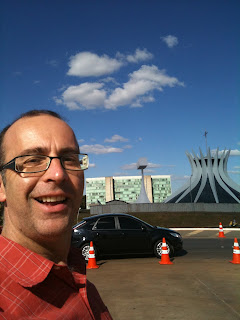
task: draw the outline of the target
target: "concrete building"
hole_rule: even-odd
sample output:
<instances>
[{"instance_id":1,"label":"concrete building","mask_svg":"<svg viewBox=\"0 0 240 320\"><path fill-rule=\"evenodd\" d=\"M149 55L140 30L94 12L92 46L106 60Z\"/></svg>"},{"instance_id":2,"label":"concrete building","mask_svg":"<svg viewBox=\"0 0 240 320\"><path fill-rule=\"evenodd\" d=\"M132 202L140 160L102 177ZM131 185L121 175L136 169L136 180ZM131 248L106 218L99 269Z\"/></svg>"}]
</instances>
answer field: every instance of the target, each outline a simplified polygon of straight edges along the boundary
<instances>
[{"instance_id":1,"label":"concrete building","mask_svg":"<svg viewBox=\"0 0 240 320\"><path fill-rule=\"evenodd\" d=\"M192 173L189 181L164 201L166 203L229 203L235 203L240 204L240 186L233 181L229 176L227 170L227 162L230 155L230 150L225 150L220 153L218 149L213 152L208 148L207 156L204 156L200 148L200 155L196 155L193 150L193 154L186 153L192 169Z\"/></svg>"},{"instance_id":2,"label":"concrete building","mask_svg":"<svg viewBox=\"0 0 240 320\"><path fill-rule=\"evenodd\" d=\"M124 201L128 203L135 203L140 193L141 187L141 176L121 176L117 177L111 177L89 178L86 179L86 204L88 209L92 205L101 204L105 204L110 201L115 200L119 200ZM171 182L170 175L157 175L153 176L147 175L144 178L144 182L147 195L151 203L159 203L164 201L171 193Z\"/></svg>"}]
</instances>

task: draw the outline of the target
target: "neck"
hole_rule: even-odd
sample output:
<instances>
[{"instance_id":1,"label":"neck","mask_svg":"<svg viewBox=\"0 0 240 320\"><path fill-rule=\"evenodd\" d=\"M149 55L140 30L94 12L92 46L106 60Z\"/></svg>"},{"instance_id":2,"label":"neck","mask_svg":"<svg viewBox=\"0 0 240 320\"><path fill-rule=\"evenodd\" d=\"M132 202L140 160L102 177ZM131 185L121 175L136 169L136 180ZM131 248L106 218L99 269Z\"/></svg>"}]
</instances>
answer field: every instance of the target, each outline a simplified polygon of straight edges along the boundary
<instances>
[{"instance_id":1,"label":"neck","mask_svg":"<svg viewBox=\"0 0 240 320\"><path fill-rule=\"evenodd\" d=\"M34 252L57 264L62 265L67 265L67 259L70 247L71 238L71 234L62 236L61 237L57 237L53 239L49 237L50 238L44 239L40 238L36 240L29 238L24 235L18 236L16 232L12 232L4 226L3 227L1 235L13 241Z\"/></svg>"}]
</instances>

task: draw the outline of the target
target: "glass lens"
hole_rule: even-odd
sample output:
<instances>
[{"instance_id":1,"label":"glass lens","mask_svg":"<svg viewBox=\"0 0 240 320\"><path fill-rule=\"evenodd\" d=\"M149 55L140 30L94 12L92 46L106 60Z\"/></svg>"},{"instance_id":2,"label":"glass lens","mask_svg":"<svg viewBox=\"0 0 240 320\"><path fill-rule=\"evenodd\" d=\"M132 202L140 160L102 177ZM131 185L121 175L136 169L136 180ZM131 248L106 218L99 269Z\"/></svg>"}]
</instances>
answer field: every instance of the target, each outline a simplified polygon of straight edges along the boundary
<instances>
[{"instance_id":1,"label":"glass lens","mask_svg":"<svg viewBox=\"0 0 240 320\"><path fill-rule=\"evenodd\" d=\"M47 170L48 167L50 162L51 157L40 155L27 155L25 156L21 156L16 158L15 161L15 169L17 172L26 173L35 173ZM82 154L67 154L58 158L61 159L62 166L67 170L79 171L87 169L88 167L89 160L88 159L88 155Z\"/></svg>"},{"instance_id":2,"label":"glass lens","mask_svg":"<svg viewBox=\"0 0 240 320\"><path fill-rule=\"evenodd\" d=\"M83 170L87 169L88 165L88 156L80 154L70 154L66 155L61 157L61 158L64 168L70 170Z\"/></svg>"},{"instance_id":3,"label":"glass lens","mask_svg":"<svg viewBox=\"0 0 240 320\"><path fill-rule=\"evenodd\" d=\"M16 158L15 162L16 170L19 172L34 172L46 170L47 167L49 162L49 158L45 156L37 155L31 155L29 156L25 156L17 158Z\"/></svg>"},{"instance_id":4,"label":"glass lens","mask_svg":"<svg viewBox=\"0 0 240 320\"><path fill-rule=\"evenodd\" d=\"M83 170L84 170L88 169L89 163L89 159L88 155L80 155L82 158L81 162L82 161L81 165L82 169Z\"/></svg>"}]
</instances>

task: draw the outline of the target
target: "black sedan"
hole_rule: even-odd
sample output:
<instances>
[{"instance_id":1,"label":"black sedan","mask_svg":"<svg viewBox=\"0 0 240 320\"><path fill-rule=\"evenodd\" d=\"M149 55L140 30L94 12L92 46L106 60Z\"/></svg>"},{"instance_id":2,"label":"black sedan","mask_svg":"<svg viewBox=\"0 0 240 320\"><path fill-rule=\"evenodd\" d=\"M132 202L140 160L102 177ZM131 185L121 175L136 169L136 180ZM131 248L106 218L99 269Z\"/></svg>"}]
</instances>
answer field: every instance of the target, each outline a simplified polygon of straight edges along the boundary
<instances>
[{"instance_id":1,"label":"black sedan","mask_svg":"<svg viewBox=\"0 0 240 320\"><path fill-rule=\"evenodd\" d=\"M143 254L155 254L159 259L161 256L162 237L165 237L169 253L169 256L172 256L178 251L182 249L183 243L181 235L177 232L170 229L153 226L133 216L125 214L103 214L84 218L81 222L75 225L72 232L72 244L73 246L81 249L82 253L86 260L88 259L88 254L90 245L90 241L93 241L96 256L128 255Z\"/></svg>"}]
</instances>

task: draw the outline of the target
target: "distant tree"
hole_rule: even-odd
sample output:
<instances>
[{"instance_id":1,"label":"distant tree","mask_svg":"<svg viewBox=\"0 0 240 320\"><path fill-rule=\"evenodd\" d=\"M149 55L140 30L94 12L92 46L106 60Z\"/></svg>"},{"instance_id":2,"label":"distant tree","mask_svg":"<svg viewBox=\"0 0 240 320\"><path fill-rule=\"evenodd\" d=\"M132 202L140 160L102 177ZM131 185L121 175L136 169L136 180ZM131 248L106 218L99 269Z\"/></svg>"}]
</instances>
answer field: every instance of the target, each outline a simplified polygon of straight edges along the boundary
<instances>
[{"instance_id":1,"label":"distant tree","mask_svg":"<svg viewBox=\"0 0 240 320\"><path fill-rule=\"evenodd\" d=\"M81 205L80 204L81 209L86 209L86 195L83 195Z\"/></svg>"}]
</instances>

